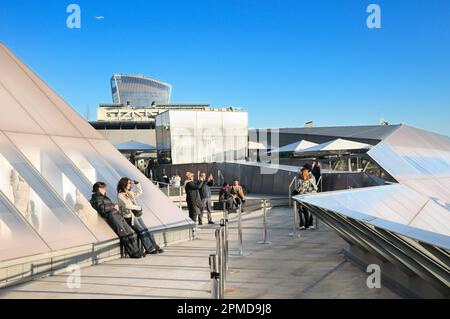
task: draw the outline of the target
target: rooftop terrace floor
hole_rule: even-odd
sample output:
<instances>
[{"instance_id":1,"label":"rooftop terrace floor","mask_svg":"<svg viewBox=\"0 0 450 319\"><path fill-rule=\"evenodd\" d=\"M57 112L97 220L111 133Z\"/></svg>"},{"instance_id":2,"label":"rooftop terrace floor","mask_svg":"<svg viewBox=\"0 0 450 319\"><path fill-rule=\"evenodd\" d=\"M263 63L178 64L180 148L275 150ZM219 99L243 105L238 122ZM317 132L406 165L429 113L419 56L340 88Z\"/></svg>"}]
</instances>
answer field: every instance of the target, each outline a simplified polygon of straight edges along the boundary
<instances>
[{"instance_id":1,"label":"rooftop terrace floor","mask_svg":"<svg viewBox=\"0 0 450 319\"><path fill-rule=\"evenodd\" d=\"M299 238L287 237L291 230L291 210L287 208L274 208L268 212L269 234L270 245L255 244L262 239L262 212L254 212L243 215L243 236L245 257L230 257L226 298L382 298L400 298L386 287L379 289L369 289L366 285L367 274L344 258L342 251L347 244L324 224L320 224L319 229L314 231L302 231ZM71 298L210 298L210 288L208 256L215 251L214 227L207 225L197 230L195 240L176 244L166 248L164 254L154 255L141 259L121 259L81 269L81 289L71 289L66 286L67 275L52 276L0 290L0 298L46 298L50 299ZM236 251L237 246L236 214L232 214L229 228L230 252ZM221 218L221 213L213 214L216 221Z\"/></svg>"}]
</instances>

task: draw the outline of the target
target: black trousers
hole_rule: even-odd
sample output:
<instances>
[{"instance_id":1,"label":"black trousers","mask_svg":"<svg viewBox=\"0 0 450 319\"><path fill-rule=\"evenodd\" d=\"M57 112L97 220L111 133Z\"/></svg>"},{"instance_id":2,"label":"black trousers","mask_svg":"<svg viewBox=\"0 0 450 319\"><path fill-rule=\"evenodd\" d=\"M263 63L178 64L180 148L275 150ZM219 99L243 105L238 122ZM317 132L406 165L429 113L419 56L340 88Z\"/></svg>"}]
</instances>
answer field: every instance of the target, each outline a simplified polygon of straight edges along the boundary
<instances>
[{"instance_id":1,"label":"black trousers","mask_svg":"<svg viewBox=\"0 0 450 319\"><path fill-rule=\"evenodd\" d=\"M131 228L122 216L118 213L112 213L107 215L106 220L108 224L112 229L119 237L128 255L135 255L140 254L140 251L137 240L137 236L133 229Z\"/></svg>"},{"instance_id":2,"label":"black trousers","mask_svg":"<svg viewBox=\"0 0 450 319\"><path fill-rule=\"evenodd\" d=\"M132 227L139 237L144 247L146 252L149 253L154 251L160 249L155 240L154 237L147 228L142 219L142 217L136 217L134 221L134 225L132 225L132 218L125 218L126 222Z\"/></svg>"},{"instance_id":3,"label":"black trousers","mask_svg":"<svg viewBox=\"0 0 450 319\"><path fill-rule=\"evenodd\" d=\"M234 198L234 202L237 208L240 204L242 207L245 203L245 200L241 198L238 196Z\"/></svg>"},{"instance_id":4,"label":"black trousers","mask_svg":"<svg viewBox=\"0 0 450 319\"><path fill-rule=\"evenodd\" d=\"M194 204L195 205L188 205L189 215L190 218L195 222L197 222L197 219L200 217L201 213L201 208Z\"/></svg>"},{"instance_id":5,"label":"black trousers","mask_svg":"<svg viewBox=\"0 0 450 319\"><path fill-rule=\"evenodd\" d=\"M213 221L212 220L212 215L211 215L213 211L212 204L210 196L209 198L203 198L202 201L202 206L201 211L199 216L199 220L201 220L203 219L203 215L205 210L207 211L208 221L209 222Z\"/></svg>"},{"instance_id":6,"label":"black trousers","mask_svg":"<svg viewBox=\"0 0 450 319\"><path fill-rule=\"evenodd\" d=\"M312 226L313 226L313 215L304 207L300 205L298 210L300 222L299 225L301 227L305 227L306 229Z\"/></svg>"},{"instance_id":7,"label":"black trousers","mask_svg":"<svg viewBox=\"0 0 450 319\"><path fill-rule=\"evenodd\" d=\"M233 198L230 198L226 200L222 200L221 203L224 203L221 205L225 205L225 209L229 212L233 209Z\"/></svg>"}]
</instances>

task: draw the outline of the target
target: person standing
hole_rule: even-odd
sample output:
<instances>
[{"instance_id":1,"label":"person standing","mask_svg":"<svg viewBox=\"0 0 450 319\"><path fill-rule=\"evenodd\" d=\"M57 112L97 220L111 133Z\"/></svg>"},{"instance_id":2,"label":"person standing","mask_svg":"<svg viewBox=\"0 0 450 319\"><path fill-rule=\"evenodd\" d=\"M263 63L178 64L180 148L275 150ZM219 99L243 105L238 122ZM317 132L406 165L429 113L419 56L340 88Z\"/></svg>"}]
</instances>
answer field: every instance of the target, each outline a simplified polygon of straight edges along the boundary
<instances>
[{"instance_id":1,"label":"person standing","mask_svg":"<svg viewBox=\"0 0 450 319\"><path fill-rule=\"evenodd\" d=\"M142 187L139 182L123 176L118 183L117 189L120 212L128 224L136 231L144 246L146 253L151 254L162 253L163 251L156 242L153 236L149 231L142 218L142 207L138 205L137 198L143 194ZM132 191L132 185L136 185L136 190Z\"/></svg>"},{"instance_id":2,"label":"person standing","mask_svg":"<svg viewBox=\"0 0 450 319\"><path fill-rule=\"evenodd\" d=\"M198 217L198 224L201 225L203 224L201 219L199 218L201 213L202 203L199 190L203 187L203 182L199 180L199 183L195 183L194 178L194 174L188 171L186 174L185 188L186 196L186 200L189 212L189 217L196 223Z\"/></svg>"},{"instance_id":3,"label":"person standing","mask_svg":"<svg viewBox=\"0 0 450 319\"><path fill-rule=\"evenodd\" d=\"M315 177L312 173L313 166L311 164L307 163L303 165L303 169L304 167L308 172L310 179L312 179L315 184L317 185L317 181Z\"/></svg>"},{"instance_id":4,"label":"person standing","mask_svg":"<svg viewBox=\"0 0 450 319\"><path fill-rule=\"evenodd\" d=\"M311 176L310 172L305 166L301 170L301 179L299 182L299 195L317 192L317 184L316 186L315 181ZM311 213L303 206L299 205L300 225L300 229L314 229L313 222L313 217Z\"/></svg>"},{"instance_id":5,"label":"person standing","mask_svg":"<svg viewBox=\"0 0 450 319\"><path fill-rule=\"evenodd\" d=\"M172 183L171 183L173 187L177 188L181 187L181 177L177 174L172 177Z\"/></svg>"},{"instance_id":6,"label":"person standing","mask_svg":"<svg viewBox=\"0 0 450 319\"><path fill-rule=\"evenodd\" d=\"M133 229L129 226L120 213L118 204L113 203L107 195L106 197L106 184L103 182L96 182L93 186L92 195L90 202L92 206L98 213L101 217L105 219L108 224L119 237L126 251L131 258L142 258L143 254L140 250L137 241L137 236Z\"/></svg>"},{"instance_id":7,"label":"person standing","mask_svg":"<svg viewBox=\"0 0 450 319\"><path fill-rule=\"evenodd\" d=\"M315 179L316 183L317 184L319 184L321 180L320 181L321 175L321 169L320 162L316 160L313 163L312 170L311 172Z\"/></svg>"},{"instance_id":8,"label":"person standing","mask_svg":"<svg viewBox=\"0 0 450 319\"><path fill-rule=\"evenodd\" d=\"M210 174L207 179L206 176L206 172L205 174L204 172L200 174L200 182L203 182L202 186L200 190L200 195L202 203L201 213L200 214L199 219L202 220L204 212L206 208L208 219L208 224L215 224L212 220L212 210L213 212L211 197L211 191L210 186L211 188L214 184L214 180L212 174Z\"/></svg>"}]
</instances>

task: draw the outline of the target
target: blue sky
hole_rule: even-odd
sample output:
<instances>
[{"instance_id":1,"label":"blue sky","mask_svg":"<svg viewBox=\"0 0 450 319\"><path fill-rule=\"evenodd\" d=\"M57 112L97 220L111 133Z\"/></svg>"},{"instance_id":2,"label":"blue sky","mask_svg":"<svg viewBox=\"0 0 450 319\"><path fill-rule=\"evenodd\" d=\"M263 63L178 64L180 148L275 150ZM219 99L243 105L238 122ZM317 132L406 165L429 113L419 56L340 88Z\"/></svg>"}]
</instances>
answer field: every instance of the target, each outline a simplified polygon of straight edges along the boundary
<instances>
[{"instance_id":1,"label":"blue sky","mask_svg":"<svg viewBox=\"0 0 450 319\"><path fill-rule=\"evenodd\" d=\"M113 73L142 74L171 83L173 87L172 103L209 103L215 106L243 106L249 113L250 127L298 127L313 119L315 126L377 124L382 116L390 123L402 123L450 135L450 0L410 0L371 1L353 0L220 0L173 1L133 0L124 1L88 0L62 1L2 0L0 11L0 39L84 116L95 119L98 102L111 102L109 79ZM66 28L66 8L71 2L81 6L82 27L78 30ZM368 29L366 8L371 2L381 6L382 29ZM101 21L95 16L105 16Z\"/></svg>"}]
</instances>

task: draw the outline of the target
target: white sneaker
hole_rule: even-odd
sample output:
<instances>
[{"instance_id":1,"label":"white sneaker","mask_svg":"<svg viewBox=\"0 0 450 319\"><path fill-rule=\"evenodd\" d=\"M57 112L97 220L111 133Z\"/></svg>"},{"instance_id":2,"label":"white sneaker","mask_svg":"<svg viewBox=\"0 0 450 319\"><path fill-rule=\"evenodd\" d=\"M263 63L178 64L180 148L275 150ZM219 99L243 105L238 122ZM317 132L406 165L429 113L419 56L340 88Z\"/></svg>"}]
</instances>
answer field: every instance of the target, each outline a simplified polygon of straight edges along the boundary
<instances>
[{"instance_id":1,"label":"white sneaker","mask_svg":"<svg viewBox=\"0 0 450 319\"><path fill-rule=\"evenodd\" d=\"M311 230L315 230L315 226L311 226L307 229Z\"/></svg>"},{"instance_id":2,"label":"white sneaker","mask_svg":"<svg viewBox=\"0 0 450 319\"><path fill-rule=\"evenodd\" d=\"M304 230L305 228L306 227L303 226L299 227L299 230Z\"/></svg>"}]
</instances>

